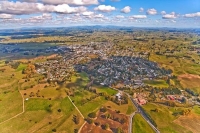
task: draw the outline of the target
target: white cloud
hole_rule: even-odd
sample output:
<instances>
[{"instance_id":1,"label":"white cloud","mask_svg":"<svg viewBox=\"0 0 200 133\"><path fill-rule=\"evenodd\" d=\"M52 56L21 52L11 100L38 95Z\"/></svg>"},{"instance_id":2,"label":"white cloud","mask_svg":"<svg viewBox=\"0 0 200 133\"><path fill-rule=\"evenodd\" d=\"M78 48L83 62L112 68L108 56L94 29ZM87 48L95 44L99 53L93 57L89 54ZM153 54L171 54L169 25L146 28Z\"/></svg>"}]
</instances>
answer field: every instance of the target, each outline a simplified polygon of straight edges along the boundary
<instances>
[{"instance_id":1,"label":"white cloud","mask_svg":"<svg viewBox=\"0 0 200 133\"><path fill-rule=\"evenodd\" d=\"M53 12L60 13L76 13L83 12L87 10L87 8L83 6L73 7L68 6L70 5L64 4L55 6L53 5L45 5L41 3L33 3L21 2L17 2L3 1L1 2L0 3L0 13L10 14L21 15L27 14L40 13L49 12L49 13Z\"/></svg>"},{"instance_id":2,"label":"white cloud","mask_svg":"<svg viewBox=\"0 0 200 133\"><path fill-rule=\"evenodd\" d=\"M166 14L166 11L161 11L161 14L164 15Z\"/></svg>"},{"instance_id":3,"label":"white cloud","mask_svg":"<svg viewBox=\"0 0 200 133\"><path fill-rule=\"evenodd\" d=\"M48 4L57 5L61 4L76 5L94 5L98 4L98 0L42 0L43 3Z\"/></svg>"},{"instance_id":4,"label":"white cloud","mask_svg":"<svg viewBox=\"0 0 200 133\"><path fill-rule=\"evenodd\" d=\"M121 19L126 18L122 15L117 15L116 17L117 19Z\"/></svg>"},{"instance_id":5,"label":"white cloud","mask_svg":"<svg viewBox=\"0 0 200 133\"><path fill-rule=\"evenodd\" d=\"M144 19L148 17L145 15L133 15L131 16L130 17L130 18L137 19Z\"/></svg>"},{"instance_id":6,"label":"white cloud","mask_svg":"<svg viewBox=\"0 0 200 133\"><path fill-rule=\"evenodd\" d=\"M164 19L175 19L176 18L175 14L166 14L161 17Z\"/></svg>"},{"instance_id":7,"label":"white cloud","mask_svg":"<svg viewBox=\"0 0 200 133\"><path fill-rule=\"evenodd\" d=\"M99 6L94 8L94 10L99 11L106 12L110 12L116 10L116 8L109 5L108 6L104 5L99 5Z\"/></svg>"},{"instance_id":8,"label":"white cloud","mask_svg":"<svg viewBox=\"0 0 200 133\"><path fill-rule=\"evenodd\" d=\"M169 13L172 15L173 15L177 14L174 12Z\"/></svg>"},{"instance_id":9,"label":"white cloud","mask_svg":"<svg viewBox=\"0 0 200 133\"><path fill-rule=\"evenodd\" d=\"M152 9L148 9L147 12L148 15L156 15L157 14L157 10L153 8Z\"/></svg>"},{"instance_id":10,"label":"white cloud","mask_svg":"<svg viewBox=\"0 0 200 133\"><path fill-rule=\"evenodd\" d=\"M184 17L189 18L196 17L200 17L200 12L196 12L198 13L185 14Z\"/></svg>"},{"instance_id":11,"label":"white cloud","mask_svg":"<svg viewBox=\"0 0 200 133\"><path fill-rule=\"evenodd\" d=\"M102 14L98 14L93 16L95 17L93 18L104 18L104 15Z\"/></svg>"},{"instance_id":12,"label":"white cloud","mask_svg":"<svg viewBox=\"0 0 200 133\"><path fill-rule=\"evenodd\" d=\"M29 17L31 18L27 19L27 22L30 23L30 22L33 23L41 23L45 21L52 20L52 15L47 13L44 13L44 14L37 16Z\"/></svg>"},{"instance_id":13,"label":"white cloud","mask_svg":"<svg viewBox=\"0 0 200 133\"><path fill-rule=\"evenodd\" d=\"M14 3L16 2L14 2L6 1L0 1L0 13L13 14L19 15L24 14L28 14L40 12L39 11L37 7L37 4L35 3L19 2Z\"/></svg>"},{"instance_id":14,"label":"white cloud","mask_svg":"<svg viewBox=\"0 0 200 133\"><path fill-rule=\"evenodd\" d=\"M139 10L139 12L143 12L144 10L145 9L141 7Z\"/></svg>"},{"instance_id":15,"label":"white cloud","mask_svg":"<svg viewBox=\"0 0 200 133\"><path fill-rule=\"evenodd\" d=\"M84 16L90 16L94 14L94 12L88 11L84 12L81 14Z\"/></svg>"},{"instance_id":16,"label":"white cloud","mask_svg":"<svg viewBox=\"0 0 200 133\"><path fill-rule=\"evenodd\" d=\"M87 8L82 6L76 7L70 7L70 6L66 4L61 4L63 5L58 5L54 7L54 12L61 13L74 13L83 12L87 10Z\"/></svg>"},{"instance_id":17,"label":"white cloud","mask_svg":"<svg viewBox=\"0 0 200 133\"><path fill-rule=\"evenodd\" d=\"M121 11L123 13L127 13L131 12L131 7L129 6L124 7Z\"/></svg>"},{"instance_id":18,"label":"white cloud","mask_svg":"<svg viewBox=\"0 0 200 133\"><path fill-rule=\"evenodd\" d=\"M13 15L9 14L0 14L0 19L9 19L13 18Z\"/></svg>"}]
</instances>

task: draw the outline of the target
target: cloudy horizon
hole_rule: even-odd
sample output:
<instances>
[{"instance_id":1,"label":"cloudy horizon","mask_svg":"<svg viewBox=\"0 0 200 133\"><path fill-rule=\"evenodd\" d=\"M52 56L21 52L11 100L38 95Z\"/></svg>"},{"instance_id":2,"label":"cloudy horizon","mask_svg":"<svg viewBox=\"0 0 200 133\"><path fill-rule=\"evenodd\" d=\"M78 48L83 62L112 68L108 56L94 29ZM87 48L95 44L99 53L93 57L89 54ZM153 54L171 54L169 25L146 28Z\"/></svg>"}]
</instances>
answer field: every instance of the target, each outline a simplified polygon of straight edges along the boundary
<instances>
[{"instance_id":1,"label":"cloudy horizon","mask_svg":"<svg viewBox=\"0 0 200 133\"><path fill-rule=\"evenodd\" d=\"M170 0L166 1L154 0L132 0L134 1L126 0L0 0L0 29L7 28L32 27L40 26L43 27L48 27L77 26L100 25L132 26L139 27L163 27L192 28L200 28L200 1L196 0Z\"/></svg>"}]
</instances>

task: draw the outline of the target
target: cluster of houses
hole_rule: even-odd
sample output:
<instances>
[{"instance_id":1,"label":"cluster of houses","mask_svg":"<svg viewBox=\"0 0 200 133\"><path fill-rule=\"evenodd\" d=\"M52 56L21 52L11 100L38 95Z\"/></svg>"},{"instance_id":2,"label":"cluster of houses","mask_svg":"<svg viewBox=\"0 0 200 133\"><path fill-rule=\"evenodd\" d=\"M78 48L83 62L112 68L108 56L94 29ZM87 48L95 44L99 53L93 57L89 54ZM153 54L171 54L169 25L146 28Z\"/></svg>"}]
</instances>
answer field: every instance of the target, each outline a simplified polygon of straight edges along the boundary
<instances>
[{"instance_id":1,"label":"cluster of houses","mask_svg":"<svg viewBox=\"0 0 200 133\"><path fill-rule=\"evenodd\" d=\"M93 58L91 55L95 55L95 57L103 58L107 58L107 53L111 48L112 47L105 42L101 43L96 43L92 42L87 45L75 45L61 46L55 50L63 52L62 53L61 56L58 56L49 60L45 62L37 63L35 65L38 73L45 75L47 80L54 81L64 81L67 79L69 79L74 71L74 66L78 64L84 64L84 62L88 62L89 61Z\"/></svg>"},{"instance_id":2,"label":"cluster of houses","mask_svg":"<svg viewBox=\"0 0 200 133\"><path fill-rule=\"evenodd\" d=\"M123 55L122 50L116 49L111 43L107 42L91 42L86 45L70 45L60 46L55 49L60 53L62 53L60 57L60 55L48 60L48 61L35 64L37 72L46 76L46 80L55 81L60 81L62 82L67 80L65 79L70 79L75 72L79 72L83 71L87 73L93 79L92 82L103 85L109 86L113 86L116 88L122 88L126 87L131 88L138 88L145 87L144 80L162 79L165 77L170 77L171 71L160 68L157 63L149 61L146 57L147 53L144 57L138 56L138 52L134 54L125 50ZM180 102L182 103L184 99L191 103L200 104L197 100L197 96L192 96L192 98L182 97L183 92L178 95L167 94L167 97L163 97L159 100L168 100ZM145 95L140 93L134 96L137 101L137 103L141 105L146 104L149 95ZM123 95L119 92L116 96L119 101ZM115 53L113 55L112 53L115 49Z\"/></svg>"},{"instance_id":3,"label":"cluster of houses","mask_svg":"<svg viewBox=\"0 0 200 133\"><path fill-rule=\"evenodd\" d=\"M145 59L137 57L117 56L112 56L106 59L96 59L92 60L86 64L82 64L76 65L75 69L79 71L84 71L95 78L95 82L96 82L102 85L112 86L113 85L117 85L118 83L122 84L127 87L136 87L143 86L143 80L150 80L156 78L161 78L164 76L168 76L171 74L167 70L159 68L159 67L155 62L151 62Z\"/></svg>"},{"instance_id":4,"label":"cluster of houses","mask_svg":"<svg viewBox=\"0 0 200 133\"><path fill-rule=\"evenodd\" d=\"M60 47L56 49L63 52L62 56L57 57L52 59L45 62L35 64L38 73L46 75L47 80L56 81L63 81L70 78L74 70L79 71L84 71L96 79L93 81L98 83L98 84L110 86L112 85L116 85L119 83L123 85L123 86L136 88L144 85L142 80L150 80L156 78L161 78L164 76L169 76L170 72L164 69L159 68L158 64L137 56L112 56L110 52L113 51L114 47L112 43L106 42L91 42L86 45L79 45L81 44L73 45L58 46ZM116 49L116 53L115 54L120 52L121 50ZM95 56L90 55L96 55Z\"/></svg>"}]
</instances>

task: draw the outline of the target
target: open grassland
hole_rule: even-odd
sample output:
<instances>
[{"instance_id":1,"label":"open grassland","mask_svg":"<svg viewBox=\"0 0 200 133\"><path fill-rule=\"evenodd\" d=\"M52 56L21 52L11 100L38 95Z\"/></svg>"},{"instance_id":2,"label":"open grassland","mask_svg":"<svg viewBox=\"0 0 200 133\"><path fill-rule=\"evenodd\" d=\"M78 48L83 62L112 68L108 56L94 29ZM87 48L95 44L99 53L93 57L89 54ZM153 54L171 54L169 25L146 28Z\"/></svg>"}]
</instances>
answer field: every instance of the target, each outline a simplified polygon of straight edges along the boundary
<instances>
[{"instance_id":1,"label":"open grassland","mask_svg":"<svg viewBox=\"0 0 200 133\"><path fill-rule=\"evenodd\" d=\"M74 129L79 129L83 123L84 121L80 116L80 123L76 125L73 121L73 116L75 115L79 115L79 114L71 103L68 98L64 98L66 99L58 100L54 100L34 99L29 99L29 100L25 102L26 109L25 113L15 118L11 121L4 123L0 125L0 129L2 133L23 132L37 132L48 133L52 132L52 129L56 129L57 132L69 133L74 132ZM61 112L58 112L58 109L61 109ZM51 107L48 106L51 105Z\"/></svg>"},{"instance_id":2,"label":"open grassland","mask_svg":"<svg viewBox=\"0 0 200 133\"><path fill-rule=\"evenodd\" d=\"M117 91L108 87L100 86L95 86L93 87L98 90L96 91L99 93L105 93L112 96L113 95L117 94Z\"/></svg>"},{"instance_id":3,"label":"open grassland","mask_svg":"<svg viewBox=\"0 0 200 133\"><path fill-rule=\"evenodd\" d=\"M22 69L26 68L26 64L20 64L15 70L8 66L1 66L0 68L5 69L0 76L0 105L1 103L0 110L0 123L22 112L22 98L18 90L19 89L25 99L25 112L13 119L4 123L0 124L0 129L2 133L23 132L52 132L52 129L56 129L57 132L69 133L74 132L74 129L79 129L84 121L80 116L80 120L79 124L75 124L73 120L74 115L79 116L80 115L71 103L66 94L64 88L55 87L51 86L45 88L45 84L38 84L38 78L42 78L40 75L36 75L28 80L22 79L25 75L22 74ZM30 98L30 93L36 94ZM39 97L35 97L37 92ZM60 112L58 111L60 108Z\"/></svg>"},{"instance_id":4,"label":"open grassland","mask_svg":"<svg viewBox=\"0 0 200 133\"><path fill-rule=\"evenodd\" d=\"M188 59L183 57L184 58L168 57L164 56L166 55L160 55L152 54L150 58L150 60L154 61L160 64L160 66L166 68L166 69L170 69L172 70L174 75L186 74L186 73L199 75L200 73L200 69L199 65L193 62L192 59ZM199 57L195 57L197 56L194 57L198 59L196 60L199 60ZM194 55L196 54L193 54L190 56Z\"/></svg>"},{"instance_id":5,"label":"open grassland","mask_svg":"<svg viewBox=\"0 0 200 133\"><path fill-rule=\"evenodd\" d=\"M92 100L87 102L83 105L80 104L81 102L84 98L82 97L83 98L78 97L74 96L76 97L71 97L72 101L73 100L75 104L79 109L84 116L84 117L88 117L87 116L89 113L98 111L98 109L104 105L105 102L106 104L106 101L104 97L98 97Z\"/></svg>"},{"instance_id":6,"label":"open grassland","mask_svg":"<svg viewBox=\"0 0 200 133\"><path fill-rule=\"evenodd\" d=\"M175 120L179 117L175 114L177 114L177 112L181 111L181 108L170 108L166 106L157 104L149 103L143 106L143 107L146 111L156 123L161 133L191 133L191 131L182 126L175 123L174 120ZM153 110L158 109L158 112L157 112Z\"/></svg>"},{"instance_id":7,"label":"open grassland","mask_svg":"<svg viewBox=\"0 0 200 133\"><path fill-rule=\"evenodd\" d=\"M11 68L11 67L4 65L6 66L0 66L0 69L4 69L3 73L1 70L0 75L0 122L2 122L22 112L22 98L18 90L18 81L22 76L21 72L18 72Z\"/></svg>"},{"instance_id":8,"label":"open grassland","mask_svg":"<svg viewBox=\"0 0 200 133\"><path fill-rule=\"evenodd\" d=\"M132 131L132 133L156 133L154 131L149 125L143 118L140 114L136 114L133 118Z\"/></svg>"},{"instance_id":9,"label":"open grassland","mask_svg":"<svg viewBox=\"0 0 200 133\"><path fill-rule=\"evenodd\" d=\"M4 66L0 67L0 69L4 69L3 73L1 70L0 73L0 88L1 88L5 87L10 86L16 82L17 80L22 79L23 75L22 75L21 71L17 71L9 66Z\"/></svg>"},{"instance_id":10,"label":"open grassland","mask_svg":"<svg viewBox=\"0 0 200 133\"><path fill-rule=\"evenodd\" d=\"M11 121L6 122L0 125L0 129L2 133L20 132L40 132L44 133L48 132L52 132L52 129L56 129L57 132L70 133L74 132L74 129L79 129L84 122L83 118L82 118L78 112L67 97L67 91L73 92L75 96L70 96L74 103L86 118L90 112L96 112L103 106L108 106L113 110L119 110L121 113L129 115L136 110L129 100L129 104L120 106L112 102L105 100L105 97L99 96L93 99L89 100L90 98L96 95L96 94L85 89L85 87L89 81L87 74L81 73L76 76L72 76L71 81L67 81L63 86L60 86L52 84L45 83L41 84L36 81L42 76L35 75L31 78L25 82L25 79L21 79L18 85L22 94L25 99L25 112ZM97 92L104 92L108 94L113 95L118 92L108 87L97 86ZM75 124L73 120L74 116L80 116L80 120L79 124ZM23 71L21 69L13 72L17 73ZM81 104L83 100L88 100L85 104ZM20 123L20 126L17 126L17 123ZM34 94L34 95L30 97L30 94ZM15 105L20 105L19 103ZM22 108L17 108L22 110ZM22 105L22 99L21 102Z\"/></svg>"},{"instance_id":11,"label":"open grassland","mask_svg":"<svg viewBox=\"0 0 200 133\"><path fill-rule=\"evenodd\" d=\"M161 80L145 80L144 83L150 86L156 87L160 88L158 87L162 88L166 88L170 86L165 82L167 81Z\"/></svg>"},{"instance_id":12,"label":"open grassland","mask_svg":"<svg viewBox=\"0 0 200 133\"><path fill-rule=\"evenodd\" d=\"M111 109L112 110L119 110L121 114L122 113L128 115L132 114L135 110L136 112L136 109L131 102L129 98L128 102L128 106L127 104L123 105L118 105L115 103L111 101L108 101L103 105Z\"/></svg>"},{"instance_id":13,"label":"open grassland","mask_svg":"<svg viewBox=\"0 0 200 133\"><path fill-rule=\"evenodd\" d=\"M13 90L15 91L4 93L0 93L0 122L2 122L22 112L22 98L20 94L17 90Z\"/></svg>"}]
</instances>

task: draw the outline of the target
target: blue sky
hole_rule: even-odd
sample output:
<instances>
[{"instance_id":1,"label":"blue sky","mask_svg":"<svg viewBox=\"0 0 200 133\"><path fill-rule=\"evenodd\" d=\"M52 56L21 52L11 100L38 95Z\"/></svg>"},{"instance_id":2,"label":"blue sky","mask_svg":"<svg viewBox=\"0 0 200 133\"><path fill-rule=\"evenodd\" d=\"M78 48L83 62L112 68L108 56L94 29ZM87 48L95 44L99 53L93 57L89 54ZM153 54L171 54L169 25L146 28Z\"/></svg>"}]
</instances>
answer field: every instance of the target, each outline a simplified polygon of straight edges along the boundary
<instances>
[{"instance_id":1,"label":"blue sky","mask_svg":"<svg viewBox=\"0 0 200 133\"><path fill-rule=\"evenodd\" d=\"M57 26L55 27L64 26L89 25L111 25L124 26L147 27L163 27L200 28L200 0L0 0L0 28L4 28L33 27L37 26L46 27Z\"/></svg>"}]
</instances>

